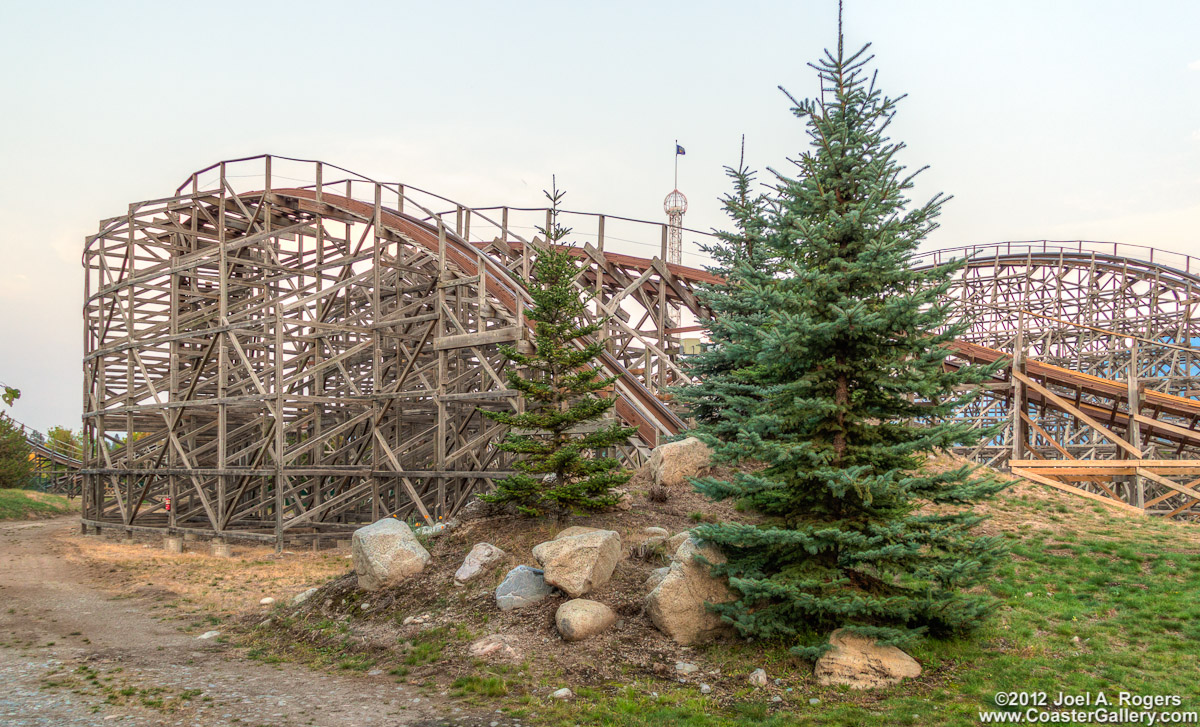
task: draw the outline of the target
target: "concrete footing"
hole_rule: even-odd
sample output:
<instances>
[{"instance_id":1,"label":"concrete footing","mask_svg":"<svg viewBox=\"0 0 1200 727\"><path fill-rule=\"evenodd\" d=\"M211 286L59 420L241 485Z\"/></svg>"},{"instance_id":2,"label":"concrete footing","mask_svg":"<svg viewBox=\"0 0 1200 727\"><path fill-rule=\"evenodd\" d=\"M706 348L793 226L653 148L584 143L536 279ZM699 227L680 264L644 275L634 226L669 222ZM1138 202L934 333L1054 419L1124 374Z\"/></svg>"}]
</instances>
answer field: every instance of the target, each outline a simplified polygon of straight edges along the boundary
<instances>
[{"instance_id":1,"label":"concrete footing","mask_svg":"<svg viewBox=\"0 0 1200 727\"><path fill-rule=\"evenodd\" d=\"M164 548L167 553L174 554L182 554L184 551L184 539L179 536L168 536L164 538Z\"/></svg>"},{"instance_id":2,"label":"concrete footing","mask_svg":"<svg viewBox=\"0 0 1200 727\"><path fill-rule=\"evenodd\" d=\"M232 557L232 548L230 543L216 540L212 542L211 551L211 555L215 557L227 558Z\"/></svg>"}]
</instances>

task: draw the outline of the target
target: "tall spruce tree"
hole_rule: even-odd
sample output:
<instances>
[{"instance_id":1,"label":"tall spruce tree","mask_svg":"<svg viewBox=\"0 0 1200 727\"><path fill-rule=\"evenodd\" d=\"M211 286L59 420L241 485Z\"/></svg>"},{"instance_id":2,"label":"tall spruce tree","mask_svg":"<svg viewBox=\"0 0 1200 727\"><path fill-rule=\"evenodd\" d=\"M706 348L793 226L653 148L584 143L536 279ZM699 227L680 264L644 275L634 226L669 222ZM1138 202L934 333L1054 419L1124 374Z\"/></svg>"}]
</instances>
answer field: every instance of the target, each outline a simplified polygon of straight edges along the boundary
<instances>
[{"instance_id":1,"label":"tall spruce tree","mask_svg":"<svg viewBox=\"0 0 1200 727\"><path fill-rule=\"evenodd\" d=\"M687 408L690 416L710 434L725 442L736 437L738 419L749 414L761 401L761 387L757 380L760 370L757 363L758 341L770 323L771 312L763 307L755 286L770 284L779 260L767 244L768 233L766 215L769 198L755 189L755 173L745 166L743 137L742 153L738 167L725 167L726 175L732 180L733 188L722 200L724 209L733 223L732 231L717 231L718 243L701 246L715 262L708 270L722 277L722 284L703 284L697 292L699 298L712 312L711 318L704 321L710 333L710 347L691 361L691 374L700 381L700 385L680 387L672 391Z\"/></svg>"},{"instance_id":2,"label":"tall spruce tree","mask_svg":"<svg viewBox=\"0 0 1200 727\"><path fill-rule=\"evenodd\" d=\"M616 377L605 377L592 365L604 348L595 338L604 321L586 321L586 306L591 297L574 284L582 270L564 240L571 231L558 223L559 209L564 193L555 186L545 193L552 206L548 227L539 229L546 241L533 266L531 280L525 282L534 303L527 315L535 327L534 351L526 355L509 346L499 347L508 360L524 369L510 368L506 376L510 386L520 392L527 408L521 413L480 410L485 417L513 428L498 448L519 455L513 466L518 472L497 482L497 490L479 498L492 503L511 504L527 515L566 514L573 509L594 510L613 505L619 500L611 489L627 482L633 473L603 451L626 441L637 429L616 422L589 428L615 406L615 398L596 395L616 382Z\"/></svg>"},{"instance_id":3,"label":"tall spruce tree","mask_svg":"<svg viewBox=\"0 0 1200 727\"><path fill-rule=\"evenodd\" d=\"M951 307L944 299L954 267L914 270L912 253L933 228L944 197L910 209L905 194L914 184L895 157L904 146L886 138L897 100L884 96L865 72L868 46L846 57L839 24L838 49L813 65L822 82L821 98L794 102L793 113L806 124L811 145L795 162L794 177L776 173L776 196L763 223L771 253L781 263L769 278L731 279L727 299L769 318L758 330L716 323L720 346L698 358L698 371L753 360L751 407L727 407L697 428L721 462L763 462L765 470L736 473L729 482L711 477L696 480L697 489L715 499L735 499L762 515L761 524L724 523L699 526L696 535L717 545L729 559L712 571L728 579L739 600L714 607L745 636L785 639L801 657L816 658L826 647L826 634L837 627L891 644L903 644L927 634L942 636L967 631L991 610L990 599L967 591L987 576L1002 551L1000 540L970 533L980 519L968 506L1004 486L966 466L939 472L924 468L930 453L982 436L954 414L972 395L960 391L990 376L994 368L944 366L948 345L965 326L950 324ZM701 382L691 400L727 397L719 383ZM739 230L747 226L734 210L730 211Z\"/></svg>"}]
</instances>

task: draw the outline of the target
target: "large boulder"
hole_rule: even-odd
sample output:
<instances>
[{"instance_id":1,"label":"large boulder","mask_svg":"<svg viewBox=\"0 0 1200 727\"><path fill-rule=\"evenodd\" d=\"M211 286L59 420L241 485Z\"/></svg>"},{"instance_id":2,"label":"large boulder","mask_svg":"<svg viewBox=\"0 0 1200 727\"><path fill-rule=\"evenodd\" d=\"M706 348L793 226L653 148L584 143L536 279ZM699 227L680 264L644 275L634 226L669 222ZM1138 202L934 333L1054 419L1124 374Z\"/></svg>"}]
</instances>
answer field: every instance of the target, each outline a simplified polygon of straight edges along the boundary
<instances>
[{"instance_id":1,"label":"large boulder","mask_svg":"<svg viewBox=\"0 0 1200 727\"><path fill-rule=\"evenodd\" d=\"M454 576L454 580L458 583L466 583L476 578L486 572L497 562L504 559L506 555L504 551L497 547L488 543L478 543L472 549Z\"/></svg>"},{"instance_id":2,"label":"large boulder","mask_svg":"<svg viewBox=\"0 0 1200 727\"><path fill-rule=\"evenodd\" d=\"M570 537L581 534L598 531L601 529L584 526L571 526L564 529L554 536L554 540L566 537Z\"/></svg>"},{"instance_id":3,"label":"large boulder","mask_svg":"<svg viewBox=\"0 0 1200 727\"><path fill-rule=\"evenodd\" d=\"M692 537L692 533L689 531L683 531L669 538L665 544L667 551L673 559L682 544Z\"/></svg>"},{"instance_id":4,"label":"large boulder","mask_svg":"<svg viewBox=\"0 0 1200 727\"><path fill-rule=\"evenodd\" d=\"M854 689L871 689L895 685L906 678L915 678L921 674L921 667L913 658L895 646L881 646L872 639L838 629L830 635L831 648L817 660L814 671L819 683L824 686L844 685Z\"/></svg>"},{"instance_id":5,"label":"large boulder","mask_svg":"<svg viewBox=\"0 0 1200 727\"><path fill-rule=\"evenodd\" d=\"M651 591L663 581L671 569L668 567L661 567L652 571L644 583L644 587L647 592Z\"/></svg>"},{"instance_id":6,"label":"large boulder","mask_svg":"<svg viewBox=\"0 0 1200 727\"><path fill-rule=\"evenodd\" d=\"M712 450L698 438L690 437L682 440L661 445L654 449L650 458L644 466L648 471L654 484L670 488L678 487L686 484L688 478L706 474L710 466Z\"/></svg>"},{"instance_id":7,"label":"large boulder","mask_svg":"<svg viewBox=\"0 0 1200 727\"><path fill-rule=\"evenodd\" d=\"M725 603L736 599L724 581L711 576L706 565L695 560L698 555L713 563L724 563L724 556L712 545L701 546L695 539L688 539L680 545L666 574L646 597L646 611L652 622L658 629L680 644L693 644L714 638L728 631L730 627L707 608L705 603Z\"/></svg>"},{"instance_id":8,"label":"large boulder","mask_svg":"<svg viewBox=\"0 0 1200 727\"><path fill-rule=\"evenodd\" d=\"M591 530L569 535L563 535L535 546L532 552L535 558L544 569L546 582L562 590L575 599L604 585L610 579L621 554L621 542L619 533L609 530Z\"/></svg>"},{"instance_id":9,"label":"large boulder","mask_svg":"<svg viewBox=\"0 0 1200 727\"><path fill-rule=\"evenodd\" d=\"M510 571L495 591L495 597L498 607L504 611L531 606L541 601L553 592L553 588L545 581L543 571L522 564Z\"/></svg>"},{"instance_id":10,"label":"large boulder","mask_svg":"<svg viewBox=\"0 0 1200 727\"><path fill-rule=\"evenodd\" d=\"M359 588L373 590L396 585L421 572L431 561L431 557L405 522L395 518L386 518L353 532L351 547L353 564L358 577Z\"/></svg>"},{"instance_id":11,"label":"large boulder","mask_svg":"<svg viewBox=\"0 0 1200 727\"><path fill-rule=\"evenodd\" d=\"M570 642L583 640L599 634L611 627L617 621L617 614L610 608L602 603L585 599L574 599L561 604L556 612L555 619L556 626L564 641Z\"/></svg>"}]
</instances>

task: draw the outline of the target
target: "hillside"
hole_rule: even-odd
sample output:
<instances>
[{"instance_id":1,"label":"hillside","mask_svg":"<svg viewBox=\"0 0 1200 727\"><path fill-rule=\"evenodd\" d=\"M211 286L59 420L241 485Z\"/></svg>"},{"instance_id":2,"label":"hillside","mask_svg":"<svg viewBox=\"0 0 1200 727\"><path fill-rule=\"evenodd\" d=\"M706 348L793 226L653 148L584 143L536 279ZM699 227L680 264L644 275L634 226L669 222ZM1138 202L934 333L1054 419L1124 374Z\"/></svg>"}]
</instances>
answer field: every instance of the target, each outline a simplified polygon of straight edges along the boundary
<instances>
[{"instance_id":1,"label":"hillside","mask_svg":"<svg viewBox=\"0 0 1200 727\"><path fill-rule=\"evenodd\" d=\"M0 489L0 520L35 519L60 516L78 511L78 503L73 503L65 496L24 489Z\"/></svg>"},{"instance_id":2,"label":"hillside","mask_svg":"<svg viewBox=\"0 0 1200 727\"><path fill-rule=\"evenodd\" d=\"M766 724L870 725L974 723L997 690L1099 691L1186 695L1194 694L1194 642L1200 635L1200 608L1191 596L1200 588L1200 530L1193 525L1124 515L1039 486L1018 483L984 508L991 517L984 529L1007 537L1012 553L988 589L1001 602L998 614L970 641L929 642L912 653L925 668L921 678L880 692L856 693L816 685L811 664L793 659L782 645L746 644L735 640L694 648L680 647L658 633L642 613L643 582L663 557L636 547L643 527L660 526L677 533L700 519L731 516L691 492L673 492L667 502L653 503L638 492L631 510L571 519L570 524L600 526L621 532L626 553L610 583L590 597L612 606L622 617L617 627L591 640L567 644L557 635L553 616L561 596L523 610L501 612L494 606L493 589L510 566L534 563L529 549L554 535L562 526L503 516L471 520L428 543L433 566L400 588L368 594L356 590L348 561L324 555L298 556L303 566L288 575L337 573L302 608L286 606L304 579L269 577L273 566L260 549L239 549L233 563L196 555L184 573L156 552L106 544L103 557L129 575L241 618L237 637L249 657L270 662L292 661L341 672L361 672L366 679L391 679L507 711L531 723L650 725L672 720L693 724L735 725ZM452 585L452 575L472 545L483 540L501 547L509 556L486 577L463 588ZM515 663L490 663L471 658L466 651L472 640L495 632L515 637L521 655ZM775 683L758 691L747 685L747 674L761 666ZM549 700L548 693L566 685L578 696L568 703ZM269 618L256 601L265 594L279 599ZM676 661L696 664L700 671L683 677L675 672Z\"/></svg>"}]
</instances>

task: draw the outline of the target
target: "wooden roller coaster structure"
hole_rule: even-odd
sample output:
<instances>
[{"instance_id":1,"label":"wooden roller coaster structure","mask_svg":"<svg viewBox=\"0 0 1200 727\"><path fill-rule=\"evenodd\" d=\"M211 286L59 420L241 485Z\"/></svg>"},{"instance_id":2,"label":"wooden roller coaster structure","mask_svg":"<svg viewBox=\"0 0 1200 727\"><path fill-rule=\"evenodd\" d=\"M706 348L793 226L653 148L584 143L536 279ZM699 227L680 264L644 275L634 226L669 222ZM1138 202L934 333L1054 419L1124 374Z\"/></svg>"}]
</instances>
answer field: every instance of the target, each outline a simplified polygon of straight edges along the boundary
<instances>
[{"instance_id":1,"label":"wooden roller coaster structure","mask_svg":"<svg viewBox=\"0 0 1200 727\"><path fill-rule=\"evenodd\" d=\"M338 536L388 514L431 523L452 517L471 495L508 473L509 459L495 447L505 431L479 414L479 408L519 409L523 404L507 383L499 343L529 346L528 294L523 284L543 243L528 232L546 221L546 209L472 208L404 184L381 183L323 162L263 156L221 162L193 174L171 196L132 204L124 215L103 221L85 246L83 522L86 526L259 539L276 542ZM963 415L1000 432L964 455L1118 507L1188 517L1198 502L1200 393L1195 312L1200 284L1198 260L1141 248L1040 242L1004 244L927 253L916 263L930 266L965 256L952 296L973 323L947 362L1012 360ZM582 270L577 285L593 294L589 315L604 317L602 369L617 378L615 415L638 430L615 454L634 467L660 442L687 429L665 388L688 380L683 336L698 337L708 312L695 294L698 286L720 280L702 269L666 263L667 225L611 216L569 212ZM614 252L605 245L650 245L659 255L645 258Z\"/></svg>"}]
</instances>

